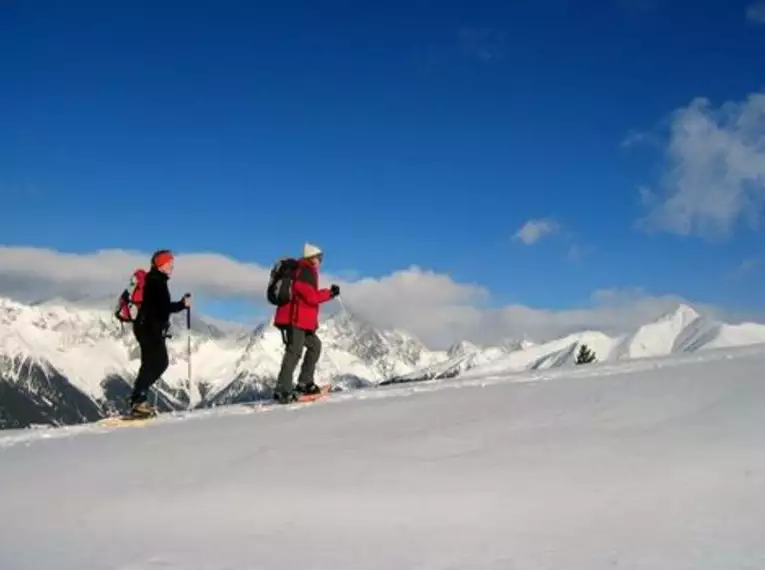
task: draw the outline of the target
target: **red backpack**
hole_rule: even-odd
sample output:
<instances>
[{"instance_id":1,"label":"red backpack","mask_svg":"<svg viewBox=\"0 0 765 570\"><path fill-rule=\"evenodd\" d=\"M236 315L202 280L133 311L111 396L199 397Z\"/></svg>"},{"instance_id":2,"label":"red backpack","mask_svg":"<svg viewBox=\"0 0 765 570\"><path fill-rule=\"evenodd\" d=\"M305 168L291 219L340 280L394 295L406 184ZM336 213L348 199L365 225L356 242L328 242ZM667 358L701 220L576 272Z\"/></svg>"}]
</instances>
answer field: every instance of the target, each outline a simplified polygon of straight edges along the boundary
<instances>
[{"instance_id":1,"label":"red backpack","mask_svg":"<svg viewBox=\"0 0 765 570\"><path fill-rule=\"evenodd\" d=\"M133 273L127 288L121 294L118 300L115 312L115 317L123 323L133 322L137 316L140 305L143 299L143 289L147 272L143 269L136 269Z\"/></svg>"}]
</instances>

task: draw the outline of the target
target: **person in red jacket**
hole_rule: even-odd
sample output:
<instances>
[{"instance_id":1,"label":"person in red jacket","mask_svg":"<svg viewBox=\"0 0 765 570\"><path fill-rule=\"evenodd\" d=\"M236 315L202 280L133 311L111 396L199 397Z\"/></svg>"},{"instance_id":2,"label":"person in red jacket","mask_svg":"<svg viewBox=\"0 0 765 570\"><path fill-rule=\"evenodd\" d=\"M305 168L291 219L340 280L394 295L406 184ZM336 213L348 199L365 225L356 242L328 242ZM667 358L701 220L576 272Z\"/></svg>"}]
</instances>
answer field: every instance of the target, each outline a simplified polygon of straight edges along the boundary
<instances>
[{"instance_id":1,"label":"person in red jacket","mask_svg":"<svg viewBox=\"0 0 765 570\"><path fill-rule=\"evenodd\" d=\"M322 344L316 332L319 325L319 315L320 305L329 301L339 295L340 289L335 283L329 288L319 288L319 267L323 259L323 252L317 247L308 243L304 245L302 258L298 260L292 283L292 301L277 308L273 324L281 329L285 345L285 350L274 394L275 399L282 403L288 403L296 400L300 394L314 394L320 390L314 381L315 368L321 354ZM297 385L293 388L293 374L305 348L305 353L298 379Z\"/></svg>"}]
</instances>

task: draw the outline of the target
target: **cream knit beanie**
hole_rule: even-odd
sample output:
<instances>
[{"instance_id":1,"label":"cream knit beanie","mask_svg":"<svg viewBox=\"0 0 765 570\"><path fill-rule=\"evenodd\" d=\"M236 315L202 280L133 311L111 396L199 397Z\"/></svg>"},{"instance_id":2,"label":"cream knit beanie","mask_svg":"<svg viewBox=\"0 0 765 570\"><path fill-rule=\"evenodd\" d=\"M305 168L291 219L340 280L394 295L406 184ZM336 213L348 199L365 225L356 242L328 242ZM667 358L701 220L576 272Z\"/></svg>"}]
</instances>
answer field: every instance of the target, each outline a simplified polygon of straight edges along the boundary
<instances>
[{"instance_id":1,"label":"cream knit beanie","mask_svg":"<svg viewBox=\"0 0 765 570\"><path fill-rule=\"evenodd\" d=\"M309 243L305 243L303 249L303 258L309 258L320 255L323 253L321 249L314 245Z\"/></svg>"}]
</instances>

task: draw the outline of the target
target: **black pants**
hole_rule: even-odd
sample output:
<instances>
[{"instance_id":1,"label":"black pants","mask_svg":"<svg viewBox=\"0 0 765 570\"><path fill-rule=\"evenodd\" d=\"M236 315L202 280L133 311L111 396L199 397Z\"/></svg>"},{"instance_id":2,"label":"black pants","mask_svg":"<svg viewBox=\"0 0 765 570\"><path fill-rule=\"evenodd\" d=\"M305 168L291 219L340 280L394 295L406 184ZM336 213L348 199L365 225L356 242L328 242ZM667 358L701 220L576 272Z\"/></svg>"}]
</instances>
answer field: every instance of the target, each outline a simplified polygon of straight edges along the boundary
<instances>
[{"instance_id":1,"label":"black pants","mask_svg":"<svg viewBox=\"0 0 765 570\"><path fill-rule=\"evenodd\" d=\"M161 331L149 330L136 326L133 331L140 347L141 364L135 382L130 405L145 402L148 398L149 389L162 375L168 367L169 361L165 338Z\"/></svg>"},{"instance_id":2,"label":"black pants","mask_svg":"<svg viewBox=\"0 0 765 570\"><path fill-rule=\"evenodd\" d=\"M293 389L293 377L294 371L305 349L305 354L298 379L298 385L307 386L313 384L316 365L321 354L322 345L320 339L314 331L307 331L293 327L287 327L282 330L285 346L285 350L276 386L276 392L287 393Z\"/></svg>"}]
</instances>

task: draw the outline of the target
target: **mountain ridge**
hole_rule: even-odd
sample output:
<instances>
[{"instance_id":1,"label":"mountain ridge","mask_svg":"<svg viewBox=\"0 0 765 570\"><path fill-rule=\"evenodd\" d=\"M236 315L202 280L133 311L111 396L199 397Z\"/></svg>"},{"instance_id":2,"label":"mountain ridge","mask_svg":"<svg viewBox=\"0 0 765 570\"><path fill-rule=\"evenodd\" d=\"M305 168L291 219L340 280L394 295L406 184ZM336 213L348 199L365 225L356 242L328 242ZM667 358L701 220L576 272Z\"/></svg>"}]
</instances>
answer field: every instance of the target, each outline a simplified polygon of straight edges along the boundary
<instances>
[{"instance_id":1,"label":"mountain ridge","mask_svg":"<svg viewBox=\"0 0 765 570\"><path fill-rule=\"evenodd\" d=\"M628 332L612 336L597 330L583 330L544 343L528 343L518 347L507 346L490 348L467 354L459 354L432 367L393 379L387 383L406 382L452 378L469 372L477 374L519 372L575 365L578 352L583 344L594 351L598 362L607 362L652 357L719 348L725 348L765 343L765 325L757 323L744 323L733 325L701 315L689 304L679 302L676 308L665 312L655 319Z\"/></svg>"},{"instance_id":2,"label":"mountain ridge","mask_svg":"<svg viewBox=\"0 0 765 570\"><path fill-rule=\"evenodd\" d=\"M750 323L732 325L702 317L689 305L680 304L676 309L623 335L611 336L599 331L582 331L546 342L505 339L495 346L481 346L465 339L444 350L432 350L408 331L382 329L352 313L343 311L325 318L320 329L323 348L317 371L317 383L331 383L338 389L356 389L401 382L449 378L477 371L501 370L506 373L573 365L580 345L585 344L595 351L598 361L619 360L753 344L765 343L765 325ZM29 427L39 423L59 425L93 420L126 409L126 403L139 363L139 350L129 326L122 327L109 308L89 307L52 300L26 304L0 297L0 394L0 427ZM208 322L204 316L192 314L192 328L187 332L184 314L173 315L172 336L168 341L170 366L154 391L159 409L168 410L217 406L269 397L280 364L283 348L280 332L267 321L249 329ZM192 378L188 378L187 339L191 340Z\"/></svg>"}]
</instances>

